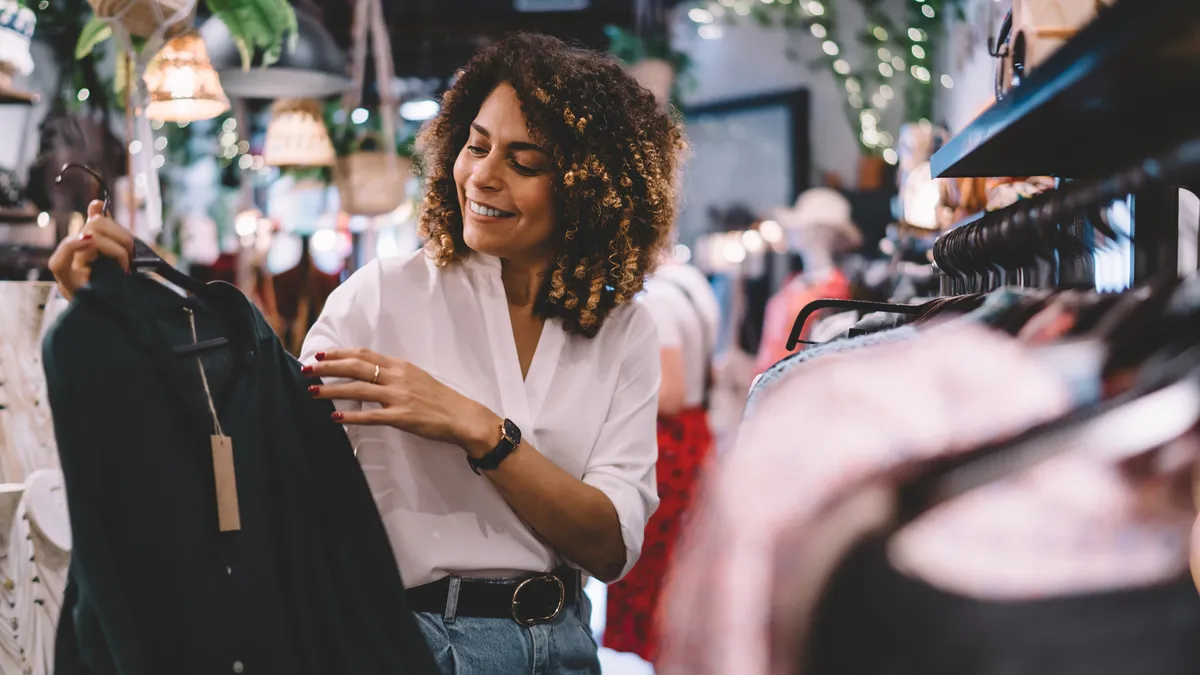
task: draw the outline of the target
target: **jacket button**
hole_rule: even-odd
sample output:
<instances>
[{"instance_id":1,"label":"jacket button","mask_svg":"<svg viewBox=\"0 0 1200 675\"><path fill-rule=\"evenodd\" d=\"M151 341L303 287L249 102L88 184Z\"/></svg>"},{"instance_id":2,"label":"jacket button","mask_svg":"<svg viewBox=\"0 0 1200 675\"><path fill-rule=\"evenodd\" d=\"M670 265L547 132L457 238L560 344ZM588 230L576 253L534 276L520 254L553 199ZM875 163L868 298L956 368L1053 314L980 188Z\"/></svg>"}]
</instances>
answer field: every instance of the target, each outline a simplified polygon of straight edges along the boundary
<instances>
[{"instance_id":1,"label":"jacket button","mask_svg":"<svg viewBox=\"0 0 1200 675\"><path fill-rule=\"evenodd\" d=\"M239 674L244 673L244 664L240 661L235 661L232 665L232 669L234 673Z\"/></svg>"}]
</instances>

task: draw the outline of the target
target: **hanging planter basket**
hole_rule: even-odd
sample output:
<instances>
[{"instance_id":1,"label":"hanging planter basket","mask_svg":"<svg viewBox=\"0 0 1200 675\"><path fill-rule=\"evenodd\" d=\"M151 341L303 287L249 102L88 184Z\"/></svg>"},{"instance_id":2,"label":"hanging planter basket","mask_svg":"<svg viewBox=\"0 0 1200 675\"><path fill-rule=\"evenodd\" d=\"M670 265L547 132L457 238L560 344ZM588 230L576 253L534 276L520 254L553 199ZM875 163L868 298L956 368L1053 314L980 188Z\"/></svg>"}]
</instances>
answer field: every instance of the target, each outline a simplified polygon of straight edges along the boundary
<instances>
[{"instance_id":1,"label":"hanging planter basket","mask_svg":"<svg viewBox=\"0 0 1200 675\"><path fill-rule=\"evenodd\" d=\"M346 116L359 105L365 76L366 47L369 39L373 42L376 76L379 83L381 131L369 132L357 139L344 155L338 157L335 169L335 179L342 210L352 215L376 216L394 212L406 198L406 183L412 172L412 160L398 155L396 149L396 114L398 103L393 97L391 87L393 76L392 53L379 0L364 0L356 4L355 23L354 86L343 99L342 110ZM364 141L373 140L376 149L364 149Z\"/></svg>"},{"instance_id":2,"label":"hanging planter basket","mask_svg":"<svg viewBox=\"0 0 1200 675\"><path fill-rule=\"evenodd\" d=\"M342 209L351 215L375 216L391 213L406 199L406 182L412 171L412 159L397 155L379 134L372 134L367 137L377 139L382 150L357 150L337 159L335 178Z\"/></svg>"},{"instance_id":3,"label":"hanging planter basket","mask_svg":"<svg viewBox=\"0 0 1200 675\"><path fill-rule=\"evenodd\" d=\"M155 34L165 23L170 22L165 31L165 38L171 38L182 33L191 27L194 19L196 2L188 0L88 0L96 17L103 19L114 19L126 29L131 36L147 38ZM174 21L170 20L186 10L184 16Z\"/></svg>"}]
</instances>

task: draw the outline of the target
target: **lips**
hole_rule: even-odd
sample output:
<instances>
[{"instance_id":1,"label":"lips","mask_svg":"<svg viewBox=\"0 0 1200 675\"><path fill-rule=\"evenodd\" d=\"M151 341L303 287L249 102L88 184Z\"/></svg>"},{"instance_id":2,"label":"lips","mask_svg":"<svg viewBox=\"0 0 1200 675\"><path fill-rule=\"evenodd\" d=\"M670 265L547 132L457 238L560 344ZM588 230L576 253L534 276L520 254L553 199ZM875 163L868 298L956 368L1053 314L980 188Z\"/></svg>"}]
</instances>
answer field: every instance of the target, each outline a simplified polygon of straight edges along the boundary
<instances>
[{"instance_id":1,"label":"lips","mask_svg":"<svg viewBox=\"0 0 1200 675\"><path fill-rule=\"evenodd\" d=\"M467 199L467 207L474 214L486 217L499 218L506 218L515 216L515 214L510 212L505 211Z\"/></svg>"}]
</instances>

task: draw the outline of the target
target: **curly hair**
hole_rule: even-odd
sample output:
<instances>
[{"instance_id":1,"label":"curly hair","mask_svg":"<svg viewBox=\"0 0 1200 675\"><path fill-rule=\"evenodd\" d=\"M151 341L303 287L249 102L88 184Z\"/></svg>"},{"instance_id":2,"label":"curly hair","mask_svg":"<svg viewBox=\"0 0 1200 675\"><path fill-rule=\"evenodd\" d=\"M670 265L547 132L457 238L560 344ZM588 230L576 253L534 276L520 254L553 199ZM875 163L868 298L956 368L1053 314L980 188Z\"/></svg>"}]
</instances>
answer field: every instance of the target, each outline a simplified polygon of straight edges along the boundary
<instances>
[{"instance_id":1,"label":"curly hair","mask_svg":"<svg viewBox=\"0 0 1200 675\"><path fill-rule=\"evenodd\" d=\"M502 82L514 87L532 135L546 148L553 166L555 207L559 220L556 262L544 282L534 308L544 318L558 317L569 332L594 337L612 309L633 299L669 241L675 215L675 182L678 160L685 145L681 126L660 108L655 98L614 60L604 54L573 47L551 36L519 33L487 46L473 57L444 96L440 114L421 131L418 146L426 190L420 216L420 234L426 238L426 251L440 267L469 256L453 169L458 154L468 140L470 126L486 97Z\"/></svg>"}]
</instances>

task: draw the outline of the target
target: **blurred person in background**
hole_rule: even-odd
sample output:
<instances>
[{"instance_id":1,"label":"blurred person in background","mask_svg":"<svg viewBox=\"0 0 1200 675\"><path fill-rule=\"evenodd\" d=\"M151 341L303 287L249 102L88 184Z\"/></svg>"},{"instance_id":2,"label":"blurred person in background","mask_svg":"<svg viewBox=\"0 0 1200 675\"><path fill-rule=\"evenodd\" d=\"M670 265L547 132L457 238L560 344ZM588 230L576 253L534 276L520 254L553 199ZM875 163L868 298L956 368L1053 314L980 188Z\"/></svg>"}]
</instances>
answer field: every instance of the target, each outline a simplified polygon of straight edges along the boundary
<instances>
[{"instance_id":1,"label":"blurred person in background","mask_svg":"<svg viewBox=\"0 0 1200 675\"><path fill-rule=\"evenodd\" d=\"M590 606L581 588L580 569L604 582L616 581L638 562L647 521L657 506L655 463L660 364L654 317L633 298L668 245L675 214L675 177L683 131L615 60L545 36L517 35L484 48L461 72L421 137L425 190L420 223L427 242L424 254L373 261L332 293L302 348L304 371L324 382L309 389L312 396L335 401L334 419L345 424L390 537L411 605L439 667L446 673L599 674L596 644L587 628ZM61 243L51 266L67 297L90 278L91 263L99 254L115 258L128 271L134 239L94 203L81 236Z\"/></svg>"},{"instance_id":2,"label":"blurred person in background","mask_svg":"<svg viewBox=\"0 0 1200 675\"><path fill-rule=\"evenodd\" d=\"M638 298L657 323L662 376L658 406L658 449L657 480L660 505L647 526L642 558L624 579L608 586L604 645L616 651L633 653L652 664L657 653L656 612L664 578L702 468L714 445L708 417L708 401L712 383L712 358L720 323L720 307L710 282L700 270L671 256L666 255Z\"/></svg>"}]
</instances>

